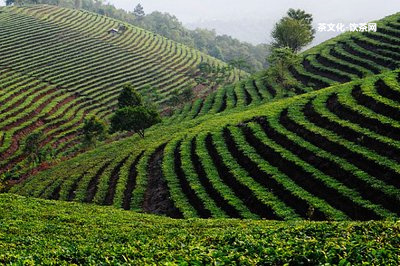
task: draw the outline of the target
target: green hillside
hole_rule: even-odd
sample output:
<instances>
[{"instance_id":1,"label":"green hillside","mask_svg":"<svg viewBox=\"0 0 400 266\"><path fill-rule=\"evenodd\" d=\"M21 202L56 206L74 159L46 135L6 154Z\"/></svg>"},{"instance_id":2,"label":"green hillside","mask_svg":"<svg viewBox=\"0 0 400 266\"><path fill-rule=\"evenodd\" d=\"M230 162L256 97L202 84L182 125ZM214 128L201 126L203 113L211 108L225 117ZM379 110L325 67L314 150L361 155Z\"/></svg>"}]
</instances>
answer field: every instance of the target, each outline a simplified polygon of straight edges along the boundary
<instances>
[{"instance_id":1,"label":"green hillside","mask_svg":"<svg viewBox=\"0 0 400 266\"><path fill-rule=\"evenodd\" d=\"M400 259L398 253L400 226L398 222L369 222L365 223L355 222L288 222L259 221L218 219L212 220L191 219L187 220L176 220L109 208L72 203L68 203L30 199L4 193L0 198L0 244L0 263L22 265L114 265L129 264L133 265L156 264L191 264L200 265L209 264L230 265L234 264L247 265L281 265L285 263L292 265L314 265L318 264L341 265L361 265L362 263L374 265L398 265Z\"/></svg>"},{"instance_id":2,"label":"green hillside","mask_svg":"<svg viewBox=\"0 0 400 266\"><path fill-rule=\"evenodd\" d=\"M168 108L168 101L173 91L196 87L195 75L198 64L202 62L223 66L222 62L197 51L152 33L107 17L87 12L61 8L55 6L37 5L26 7L0 7L0 173L10 169L24 158L21 152L21 145L27 135L41 130L44 134L43 146L48 144L59 154L78 144L77 130L86 116L95 115L102 119L108 119L115 105L122 84L130 82L143 94L150 93L148 85L157 90L160 99L158 103L163 108ZM196 94L207 94L210 88L195 88ZM235 76L232 72L230 79L235 81ZM113 28L119 31L112 34ZM126 27L123 32L121 26Z\"/></svg>"},{"instance_id":3,"label":"green hillside","mask_svg":"<svg viewBox=\"0 0 400 266\"><path fill-rule=\"evenodd\" d=\"M222 88L205 99L199 99L178 111L173 119L176 122L183 119L191 119L203 114L216 113L222 112L233 107L242 107L298 94L304 93L334 85L351 81L374 75L390 70L394 70L400 67L400 15L396 14L377 21L378 32L351 32L342 34L306 51L301 54L302 59L300 67L291 68L291 73L294 79L298 81L298 85L293 87L289 92L283 89L263 71L240 83Z\"/></svg>"},{"instance_id":4,"label":"green hillside","mask_svg":"<svg viewBox=\"0 0 400 266\"><path fill-rule=\"evenodd\" d=\"M88 12L45 5L0 8L0 191L5 173L17 166L25 167L18 179L8 183L7 194L0 194L0 264L33 265L106 265L187 264L292 265L399 265L400 229L398 221L400 217L400 13L378 21L378 32L346 33L301 53L301 65L289 69L291 77L298 83L289 90L282 88L266 70L251 76L234 70L230 75L231 84L214 89L196 84L197 67L201 61L224 67L222 62L185 46L119 21ZM144 95L158 92L160 110L177 110L158 124L146 130L145 137L129 134L113 135L90 150L59 161L61 156L77 150L81 141L78 130L86 117L94 115L107 122L114 111L122 84L129 82ZM59 157L34 169L24 165L23 142L31 132L44 132L41 146L49 145ZM173 93L193 88L195 98L185 105L170 106Z\"/></svg>"},{"instance_id":5,"label":"green hillside","mask_svg":"<svg viewBox=\"0 0 400 266\"><path fill-rule=\"evenodd\" d=\"M95 157L85 155L51 170L51 184L35 180L50 177L47 171L13 189L20 193L49 198L94 202L107 205L114 205L128 209L145 210L151 202L146 202L147 185L153 169L148 170L161 157L163 165L155 165L157 171L162 172L166 180L161 198L167 198L171 192L170 209L152 211L187 217L255 217L287 219L304 218L315 213L315 219L367 219L398 215L399 211L391 206L398 188L396 181L397 161L391 157L396 153L396 138L393 134L372 127L377 122L365 115L361 117L349 116L349 107L339 106L345 110L337 111L336 105L346 102L355 110L359 110L357 104L365 104L367 109L376 112L373 98L363 98L363 89L360 85L343 95L327 95L323 91L311 102L302 102L295 98L255 108L266 112L273 108L276 113L268 114L268 118L251 118L257 121L236 127L221 127L233 117L240 122L242 114L234 114L227 117L211 116L214 114L232 110L236 112L250 108L248 112L253 113L253 108L264 102L286 97L285 93L261 72L252 78L220 89L206 98L197 100L186 106L160 127L155 127L147 140L141 141L134 137L136 149L127 148L125 141L114 145L114 158L103 158L97 149ZM295 90L297 94L360 78L397 67L398 15L393 15L379 22L378 33L347 33L303 53L302 68L290 70L302 85ZM58 13L84 16L82 12L46 6L26 7L4 12L44 19L64 26L67 20L59 18ZM384 81L374 82L366 80L374 97L379 97L381 93L396 103L396 82L390 73L388 86ZM383 111L387 106L382 107L378 112L390 126L382 127L389 131L396 130L396 118ZM347 146L328 145L322 147L321 140L330 139L332 132L338 136L337 142L342 143L341 137L348 141ZM204 133L194 136L213 121L219 126L220 130L210 135ZM358 201L357 206L343 205L349 210L337 210L342 204L336 200L341 194L345 194L344 201ZM84 167L77 166L72 177L65 176L73 162L84 160ZM312 188L301 179L301 175L311 175L315 179ZM290 162L300 169L293 174L282 167ZM391 169L378 186L372 180L381 178L377 173ZM331 195L314 195L322 187L331 190ZM325 135L309 137L308 133L324 129ZM385 155L389 162L379 167L372 167L370 163L376 161L380 166ZM377 188L374 193L366 195L357 194L368 188ZM254 183L242 178L248 176L253 178L260 175L264 177ZM379 210L380 204L386 204L392 209L388 212ZM388 192L388 198L374 197L383 190ZM265 181L277 176L284 178L265 185ZM314 153L320 154L320 150L326 152L325 156L310 159ZM263 204L269 211L255 209L251 206ZM261 145L270 146L270 155L260 149ZM344 176L353 176L363 181L348 181ZM287 139L287 132L291 132L300 139ZM301 124L301 120L312 122L308 128ZM207 114L204 119L193 121L189 120ZM225 164L236 158L239 164ZM292 105L294 100L299 101L297 109ZM81 93L91 93L85 86ZM261 155L258 162L252 153ZM271 166L265 167L262 160L268 162ZM73 119L83 119L74 113ZM254 194L250 201L247 197L249 193ZM45 11L52 15L41 17ZM253 134L264 131L265 136ZM277 159L272 154L280 155L282 160ZM192 136L184 138L178 136L183 134ZM236 178L237 182L225 185ZM326 164L327 158L331 159L332 163ZM17 57L10 52L10 59ZM372 129L376 135L368 135ZM18 65L14 60L8 64ZM347 188L341 189L344 181ZM358 152L364 156L353 156ZM372 150L371 156L364 155ZM315 97L310 94L303 98ZM332 91L345 89L338 87ZM193 129L193 124L201 124ZM109 155L109 147L104 154ZM288 156L294 158L286 162ZM221 180L213 180L219 175ZM42 127L49 128L46 122ZM276 193L267 193L270 189ZM36 70L38 63L34 60ZM198 155L207 154L204 158ZM321 168L322 161L326 165Z\"/></svg>"},{"instance_id":6,"label":"green hillside","mask_svg":"<svg viewBox=\"0 0 400 266\"><path fill-rule=\"evenodd\" d=\"M122 83L130 82L144 95L154 93L148 90L150 85L159 92L161 106L168 109L168 101L173 91L194 87L196 96L206 95L211 91L195 84L193 72L197 65L201 62L223 65L220 61L165 38L110 18L87 12L44 5L0 8L0 41L1 45L0 66L0 174L10 170L24 159L21 147L26 136L34 132L43 132L42 146L50 145L57 155L74 154L79 143L78 129L86 116L95 115L105 120L111 116ZM272 79L261 72L246 80L217 90L208 97L200 97L177 111L168 123L174 123L206 114L220 113L234 107L256 106L261 103L315 90L397 68L400 55L399 40L400 25L397 14L378 21L378 33L346 33L303 53L302 66L291 69L292 76L300 82L291 92L284 91ZM126 27L126 32L110 33L111 29L119 29L122 24ZM233 72L230 79L235 80Z\"/></svg>"},{"instance_id":7,"label":"green hillside","mask_svg":"<svg viewBox=\"0 0 400 266\"><path fill-rule=\"evenodd\" d=\"M175 124L164 124L152 128L143 141L136 136L89 152L30 178L22 184L13 187L11 191L22 195L46 198L95 203L185 218L198 217L207 218L216 217L259 218L279 220L311 219L316 220L377 220L392 217L399 217L400 185L399 131L400 99L399 70L344 84L246 109L232 109L220 115L209 115Z\"/></svg>"}]
</instances>

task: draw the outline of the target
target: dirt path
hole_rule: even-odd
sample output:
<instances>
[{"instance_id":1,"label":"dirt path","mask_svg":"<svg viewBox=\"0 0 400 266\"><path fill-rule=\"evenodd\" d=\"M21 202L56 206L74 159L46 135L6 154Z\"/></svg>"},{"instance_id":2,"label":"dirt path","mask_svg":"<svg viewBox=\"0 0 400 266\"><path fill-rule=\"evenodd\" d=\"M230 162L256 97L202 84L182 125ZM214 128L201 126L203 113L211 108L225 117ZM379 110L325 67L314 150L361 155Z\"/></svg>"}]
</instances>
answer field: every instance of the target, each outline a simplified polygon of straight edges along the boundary
<instances>
[{"instance_id":1,"label":"dirt path","mask_svg":"<svg viewBox=\"0 0 400 266\"><path fill-rule=\"evenodd\" d=\"M165 145L159 147L149 159L148 170L148 186L145 194L143 206L143 210L148 213L156 214L161 215L165 215L174 218L182 218L183 216L181 212L175 207L173 202L170 198L170 195L167 184L163 176L162 169L162 159Z\"/></svg>"}]
</instances>

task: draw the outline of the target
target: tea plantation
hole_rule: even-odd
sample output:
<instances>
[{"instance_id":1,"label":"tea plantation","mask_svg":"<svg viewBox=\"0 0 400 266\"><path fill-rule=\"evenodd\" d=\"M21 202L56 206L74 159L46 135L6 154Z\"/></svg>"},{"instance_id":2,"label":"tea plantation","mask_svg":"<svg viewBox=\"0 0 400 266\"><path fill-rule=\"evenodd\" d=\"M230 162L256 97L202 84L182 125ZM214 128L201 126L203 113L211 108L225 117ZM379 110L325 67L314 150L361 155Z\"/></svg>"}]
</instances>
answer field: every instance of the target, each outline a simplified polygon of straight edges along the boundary
<instances>
[{"instance_id":1,"label":"tea plantation","mask_svg":"<svg viewBox=\"0 0 400 266\"><path fill-rule=\"evenodd\" d=\"M301 53L301 63L289 70L292 79L298 81L291 90L285 90L265 71L251 75L233 70L230 74L231 84L215 88L202 88L203 93L148 130L144 139L137 135L101 143L95 148L42 170L25 175L0 196L0 264L86 264L90 265L149 264L350 265L400 265L400 259L400 22L400 15L396 14L377 21L378 31L346 33ZM173 91L199 87L195 80L196 67L202 62L224 66L220 61L194 50L133 26L89 12L44 5L0 8L0 175L25 159L21 149L22 140L31 132L44 132L43 146L49 144L59 155L79 144L78 130L85 118L94 114L107 121L115 108L121 85L129 80L142 94L151 87L161 95L158 104L166 108Z\"/></svg>"},{"instance_id":2,"label":"tea plantation","mask_svg":"<svg viewBox=\"0 0 400 266\"><path fill-rule=\"evenodd\" d=\"M179 220L124 211L109 207L31 199L3 193L0 197L0 264L31 265L35 264L58 265L83 264L88 265L99 265L188 264L199 265L203 264L278 265L286 263L292 265L311 265L322 264L359 265L363 262L375 265L397 265L400 261L398 250L400 243L400 224L395 222L292 222L214 219L208 220L199 219Z\"/></svg>"}]
</instances>

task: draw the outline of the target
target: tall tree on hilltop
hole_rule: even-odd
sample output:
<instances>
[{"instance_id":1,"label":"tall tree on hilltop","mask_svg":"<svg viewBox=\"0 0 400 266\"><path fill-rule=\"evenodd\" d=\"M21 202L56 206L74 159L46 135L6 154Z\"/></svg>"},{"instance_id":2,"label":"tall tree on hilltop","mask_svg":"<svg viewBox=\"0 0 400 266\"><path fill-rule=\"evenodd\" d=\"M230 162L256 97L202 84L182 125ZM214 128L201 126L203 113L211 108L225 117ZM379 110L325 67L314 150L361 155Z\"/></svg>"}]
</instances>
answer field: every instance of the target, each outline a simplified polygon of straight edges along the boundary
<instances>
[{"instance_id":1,"label":"tall tree on hilltop","mask_svg":"<svg viewBox=\"0 0 400 266\"><path fill-rule=\"evenodd\" d=\"M299 52L303 47L309 44L312 40L312 36L310 31L307 25L301 21L286 17L277 22L271 34L273 39L272 46L275 48L281 48L288 47L295 52Z\"/></svg>"},{"instance_id":2,"label":"tall tree on hilltop","mask_svg":"<svg viewBox=\"0 0 400 266\"><path fill-rule=\"evenodd\" d=\"M136 19L141 20L145 15L144 9L142 5L139 3L134 9L133 13L136 18Z\"/></svg>"},{"instance_id":3,"label":"tall tree on hilltop","mask_svg":"<svg viewBox=\"0 0 400 266\"><path fill-rule=\"evenodd\" d=\"M315 32L316 32L312 25L313 19L313 18L311 14L307 13L303 10L299 9L294 9L292 8L288 10L287 15L290 18L304 22L308 27L311 33L312 38L313 40L315 36Z\"/></svg>"},{"instance_id":4,"label":"tall tree on hilltop","mask_svg":"<svg viewBox=\"0 0 400 266\"><path fill-rule=\"evenodd\" d=\"M295 52L299 52L302 48L311 43L314 38L315 31L312 26L313 19L311 14L309 14L302 10L297 10L291 9L287 12L287 16L283 17L279 22L275 24L274 28L271 34L273 39L272 46L275 48L281 48L288 47Z\"/></svg>"}]
</instances>

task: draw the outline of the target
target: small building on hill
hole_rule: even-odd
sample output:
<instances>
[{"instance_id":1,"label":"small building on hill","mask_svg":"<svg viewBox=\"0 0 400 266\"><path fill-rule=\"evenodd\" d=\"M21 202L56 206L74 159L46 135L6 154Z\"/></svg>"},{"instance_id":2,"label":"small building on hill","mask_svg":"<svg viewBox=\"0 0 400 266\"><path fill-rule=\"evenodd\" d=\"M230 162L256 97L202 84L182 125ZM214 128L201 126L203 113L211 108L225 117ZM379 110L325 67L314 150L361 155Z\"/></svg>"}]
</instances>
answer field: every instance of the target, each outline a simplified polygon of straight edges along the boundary
<instances>
[{"instance_id":1,"label":"small building on hill","mask_svg":"<svg viewBox=\"0 0 400 266\"><path fill-rule=\"evenodd\" d=\"M108 33L113 35L117 35L120 34L119 30L114 28L113 28L109 30Z\"/></svg>"}]
</instances>

